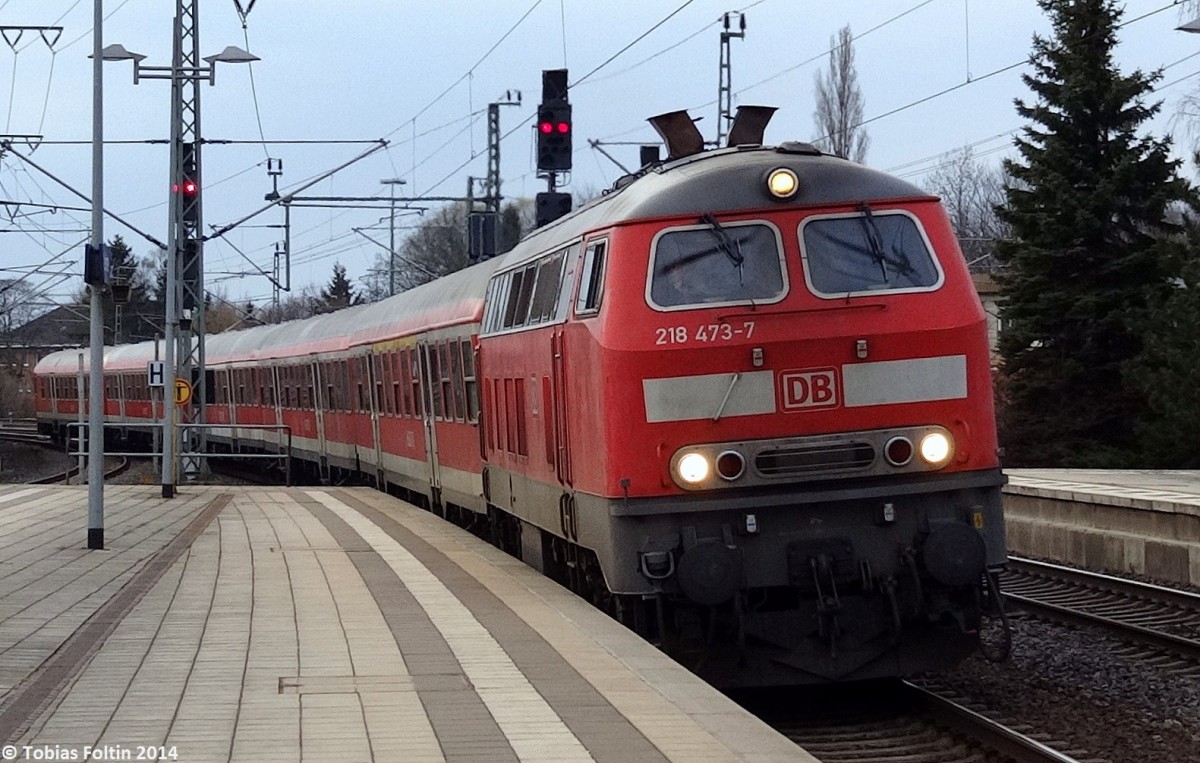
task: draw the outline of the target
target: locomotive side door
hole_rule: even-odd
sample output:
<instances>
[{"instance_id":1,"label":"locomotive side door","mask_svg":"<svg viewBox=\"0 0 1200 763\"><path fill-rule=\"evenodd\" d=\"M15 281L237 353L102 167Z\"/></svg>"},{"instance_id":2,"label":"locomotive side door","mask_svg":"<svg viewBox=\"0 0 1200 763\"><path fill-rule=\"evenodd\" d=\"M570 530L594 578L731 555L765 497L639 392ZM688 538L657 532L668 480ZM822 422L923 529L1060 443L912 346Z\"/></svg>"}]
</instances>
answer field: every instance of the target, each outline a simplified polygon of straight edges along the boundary
<instances>
[{"instance_id":1,"label":"locomotive side door","mask_svg":"<svg viewBox=\"0 0 1200 763\"><path fill-rule=\"evenodd\" d=\"M553 426L553 449L556 477L562 486L571 486L571 469L568 430L569 415L566 395L565 343L563 325L554 327L551 336L551 352L552 356L551 375L551 399L542 402L548 414L552 416Z\"/></svg>"},{"instance_id":2,"label":"locomotive side door","mask_svg":"<svg viewBox=\"0 0 1200 763\"><path fill-rule=\"evenodd\" d=\"M440 492L440 470L437 452L437 437L435 419L437 414L434 404L434 385L440 384L440 374L436 371L437 355L437 344L424 341L419 341L418 348L420 383L423 402L422 409L425 434L427 462L429 466L429 483L434 492L434 498L437 499Z\"/></svg>"}]
</instances>

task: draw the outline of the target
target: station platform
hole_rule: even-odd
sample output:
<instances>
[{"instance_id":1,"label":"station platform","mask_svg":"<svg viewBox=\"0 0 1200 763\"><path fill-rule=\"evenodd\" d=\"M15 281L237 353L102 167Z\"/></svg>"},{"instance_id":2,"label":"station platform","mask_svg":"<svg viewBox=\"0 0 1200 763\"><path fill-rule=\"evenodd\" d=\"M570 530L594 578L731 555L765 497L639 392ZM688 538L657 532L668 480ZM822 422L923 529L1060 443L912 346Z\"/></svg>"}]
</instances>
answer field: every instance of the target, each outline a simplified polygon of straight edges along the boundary
<instances>
[{"instance_id":1,"label":"station platform","mask_svg":"<svg viewBox=\"0 0 1200 763\"><path fill-rule=\"evenodd\" d=\"M86 551L87 492L83 487L2 486L0 490L0 743L4 760L369 761L806 761L816 760L607 616L518 561L438 518L384 494L363 488L184 487L173 500L163 500L158 486L111 486L106 489L106 551Z\"/></svg>"},{"instance_id":2,"label":"station platform","mask_svg":"<svg viewBox=\"0 0 1200 763\"><path fill-rule=\"evenodd\" d=\"M1200 471L1045 469L1005 470L1010 482L1003 488L1007 541L1011 552L1066 563L1097 571L1142 575L1164 582L1200 586Z\"/></svg>"}]
</instances>

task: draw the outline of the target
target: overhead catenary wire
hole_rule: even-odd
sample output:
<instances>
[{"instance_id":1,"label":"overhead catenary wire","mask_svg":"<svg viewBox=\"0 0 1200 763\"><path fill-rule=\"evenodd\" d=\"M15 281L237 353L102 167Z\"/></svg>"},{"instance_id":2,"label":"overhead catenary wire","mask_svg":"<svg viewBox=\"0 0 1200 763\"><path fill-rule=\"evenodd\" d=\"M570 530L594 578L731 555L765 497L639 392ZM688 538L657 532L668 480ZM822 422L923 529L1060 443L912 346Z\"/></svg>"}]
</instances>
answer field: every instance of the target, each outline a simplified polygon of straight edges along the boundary
<instances>
[{"instance_id":1,"label":"overhead catenary wire","mask_svg":"<svg viewBox=\"0 0 1200 763\"><path fill-rule=\"evenodd\" d=\"M436 104L457 86L469 77L479 65L483 63L529 16L544 0L536 0L533 4L478 60L459 77L413 115L410 119L406 120L400 125L383 136L386 140L409 124L413 125L415 131L415 121Z\"/></svg>"},{"instance_id":2,"label":"overhead catenary wire","mask_svg":"<svg viewBox=\"0 0 1200 763\"><path fill-rule=\"evenodd\" d=\"M265 157L270 158L264 131L254 75L254 61L248 61L247 66L257 127L260 136ZM248 53L251 49L248 36L248 25L247 21L248 11L244 11L241 6L237 4L235 0L235 6L242 23L245 49Z\"/></svg>"},{"instance_id":3,"label":"overhead catenary wire","mask_svg":"<svg viewBox=\"0 0 1200 763\"><path fill-rule=\"evenodd\" d=\"M603 62L575 81L570 83L569 87L576 87L585 81L594 74L601 70L679 13L692 4L696 0L685 0L685 2L615 53Z\"/></svg>"}]
</instances>

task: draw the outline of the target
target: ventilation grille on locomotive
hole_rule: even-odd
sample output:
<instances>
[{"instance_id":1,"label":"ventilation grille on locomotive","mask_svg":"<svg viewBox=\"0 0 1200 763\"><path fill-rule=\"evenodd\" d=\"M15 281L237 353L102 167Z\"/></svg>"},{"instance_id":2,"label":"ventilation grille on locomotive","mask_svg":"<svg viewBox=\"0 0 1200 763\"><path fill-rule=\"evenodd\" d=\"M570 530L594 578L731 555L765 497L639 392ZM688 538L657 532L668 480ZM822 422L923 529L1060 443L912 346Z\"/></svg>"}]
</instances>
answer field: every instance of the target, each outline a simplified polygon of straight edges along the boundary
<instances>
[{"instance_id":1,"label":"ventilation grille on locomotive","mask_svg":"<svg viewBox=\"0 0 1200 763\"><path fill-rule=\"evenodd\" d=\"M854 442L850 443L833 443L775 448L759 452L755 458L755 468L763 477L778 477L795 476L862 469L871 466L875 459L875 450L869 443Z\"/></svg>"}]
</instances>

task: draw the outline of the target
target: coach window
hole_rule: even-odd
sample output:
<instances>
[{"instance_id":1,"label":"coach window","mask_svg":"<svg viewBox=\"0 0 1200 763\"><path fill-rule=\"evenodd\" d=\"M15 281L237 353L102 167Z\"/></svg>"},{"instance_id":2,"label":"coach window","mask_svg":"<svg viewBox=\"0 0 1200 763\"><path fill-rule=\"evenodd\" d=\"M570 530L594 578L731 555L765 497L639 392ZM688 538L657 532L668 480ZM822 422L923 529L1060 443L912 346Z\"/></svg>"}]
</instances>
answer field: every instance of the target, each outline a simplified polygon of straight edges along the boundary
<instances>
[{"instance_id":1,"label":"coach window","mask_svg":"<svg viewBox=\"0 0 1200 763\"><path fill-rule=\"evenodd\" d=\"M398 386L395 382L395 359L396 351L392 350L381 355L380 361L383 373L383 387L382 395L384 399L383 404L387 415L396 415L400 413L397 403L398 397L396 393Z\"/></svg>"},{"instance_id":2,"label":"coach window","mask_svg":"<svg viewBox=\"0 0 1200 763\"><path fill-rule=\"evenodd\" d=\"M425 409L422 401L419 350L416 346L408 350L408 377L410 382L411 400L406 401L411 403L411 411L416 418L423 418Z\"/></svg>"},{"instance_id":3,"label":"coach window","mask_svg":"<svg viewBox=\"0 0 1200 763\"><path fill-rule=\"evenodd\" d=\"M430 388L426 391L431 397L427 399L430 406L430 418L441 420L445 418L444 400L442 396L442 365L438 359L438 344L425 344L425 361L428 366Z\"/></svg>"},{"instance_id":4,"label":"coach window","mask_svg":"<svg viewBox=\"0 0 1200 763\"><path fill-rule=\"evenodd\" d=\"M383 414L383 386L381 362L381 355L374 353L369 358L369 362L373 370L372 378L373 380L373 399L372 397L373 408L378 414Z\"/></svg>"},{"instance_id":5,"label":"coach window","mask_svg":"<svg viewBox=\"0 0 1200 763\"><path fill-rule=\"evenodd\" d=\"M455 404L455 420L462 422L467 421L470 417L465 404L465 384L463 372L460 341L451 340L447 345L447 349L451 363L451 383Z\"/></svg>"},{"instance_id":6,"label":"coach window","mask_svg":"<svg viewBox=\"0 0 1200 763\"><path fill-rule=\"evenodd\" d=\"M362 357L353 359L355 384L357 392L356 403L356 410L360 412L367 412L368 410L366 359Z\"/></svg>"},{"instance_id":7,"label":"coach window","mask_svg":"<svg viewBox=\"0 0 1200 763\"><path fill-rule=\"evenodd\" d=\"M576 315L594 314L598 312L601 304L606 263L607 240L598 240L588 244L585 253L582 272L582 276L575 308Z\"/></svg>"},{"instance_id":8,"label":"coach window","mask_svg":"<svg viewBox=\"0 0 1200 763\"><path fill-rule=\"evenodd\" d=\"M460 345L462 356L462 373L466 399L468 422L479 423L479 405L477 384L475 376L473 350L470 340L464 339Z\"/></svg>"},{"instance_id":9,"label":"coach window","mask_svg":"<svg viewBox=\"0 0 1200 763\"><path fill-rule=\"evenodd\" d=\"M826 298L842 298L850 295L876 293L881 291L900 292L928 291L940 288L943 278L924 233L914 217L903 211L875 212L865 207L861 212L809 217L800 226L801 252L806 278L813 293Z\"/></svg>"},{"instance_id":10,"label":"coach window","mask_svg":"<svg viewBox=\"0 0 1200 763\"><path fill-rule=\"evenodd\" d=\"M771 303L782 299L786 290L781 238L774 227L761 222L721 223L707 216L701 224L669 229L661 232L655 237L647 295L649 304L656 309L669 310L716 304Z\"/></svg>"},{"instance_id":11,"label":"coach window","mask_svg":"<svg viewBox=\"0 0 1200 763\"><path fill-rule=\"evenodd\" d=\"M451 357L450 346L448 342L442 341L437 346L439 361L441 396L442 394L443 418L450 422L459 418L454 391L455 386L453 365L450 358Z\"/></svg>"}]
</instances>

